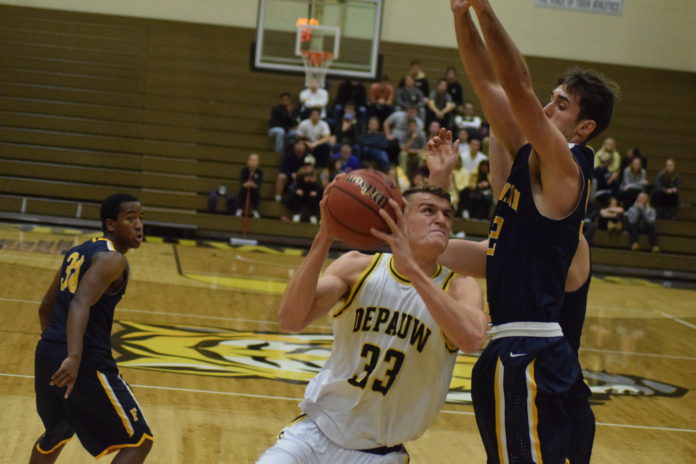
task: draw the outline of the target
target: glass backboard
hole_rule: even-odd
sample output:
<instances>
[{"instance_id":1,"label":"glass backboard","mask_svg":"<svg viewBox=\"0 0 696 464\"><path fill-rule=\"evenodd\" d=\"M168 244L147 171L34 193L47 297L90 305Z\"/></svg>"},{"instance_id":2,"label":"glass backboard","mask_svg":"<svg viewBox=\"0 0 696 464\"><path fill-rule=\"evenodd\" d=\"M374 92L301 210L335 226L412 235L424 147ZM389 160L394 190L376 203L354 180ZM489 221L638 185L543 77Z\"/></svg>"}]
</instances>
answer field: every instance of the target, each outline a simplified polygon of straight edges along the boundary
<instances>
[{"instance_id":1,"label":"glass backboard","mask_svg":"<svg viewBox=\"0 0 696 464\"><path fill-rule=\"evenodd\" d=\"M382 0L259 0L259 10L257 24L257 36L254 57L254 68L262 70L304 72L302 53L307 51L318 52L330 52L334 57L327 74L334 76L371 79L377 78L382 8Z\"/></svg>"}]
</instances>

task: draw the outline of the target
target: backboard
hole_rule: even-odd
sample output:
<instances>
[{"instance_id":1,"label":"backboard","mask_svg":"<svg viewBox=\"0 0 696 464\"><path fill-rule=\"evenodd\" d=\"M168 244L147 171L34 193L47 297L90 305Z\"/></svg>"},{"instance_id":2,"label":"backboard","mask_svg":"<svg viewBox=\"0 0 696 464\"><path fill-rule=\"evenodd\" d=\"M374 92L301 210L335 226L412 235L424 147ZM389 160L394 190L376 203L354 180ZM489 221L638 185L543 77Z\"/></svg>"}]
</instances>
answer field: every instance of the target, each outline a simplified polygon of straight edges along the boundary
<instances>
[{"instance_id":1,"label":"backboard","mask_svg":"<svg viewBox=\"0 0 696 464\"><path fill-rule=\"evenodd\" d=\"M261 70L305 72L302 56L303 52L328 52L332 54L333 60L327 74L331 76L362 79L373 79L377 78L380 33L383 0L259 0L259 8L257 24L257 36L254 54L254 68Z\"/></svg>"}]
</instances>

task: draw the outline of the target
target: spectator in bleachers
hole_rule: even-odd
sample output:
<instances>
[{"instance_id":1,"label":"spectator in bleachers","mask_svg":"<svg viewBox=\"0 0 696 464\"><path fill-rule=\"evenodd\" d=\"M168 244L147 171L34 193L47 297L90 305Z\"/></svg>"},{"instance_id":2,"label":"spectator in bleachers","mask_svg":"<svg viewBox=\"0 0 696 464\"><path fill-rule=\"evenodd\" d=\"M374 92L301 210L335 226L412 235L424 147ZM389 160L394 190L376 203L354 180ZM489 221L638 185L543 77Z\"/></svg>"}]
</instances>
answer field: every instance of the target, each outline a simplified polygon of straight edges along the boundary
<instances>
[{"instance_id":1,"label":"spectator in bleachers","mask_svg":"<svg viewBox=\"0 0 696 464\"><path fill-rule=\"evenodd\" d=\"M346 104L350 103L354 106L357 122L361 130L364 130L367 114L367 96L365 86L360 82L353 79L346 79L339 87L335 99L333 111L333 117L334 121L341 121L343 117Z\"/></svg>"},{"instance_id":2,"label":"spectator in bleachers","mask_svg":"<svg viewBox=\"0 0 696 464\"><path fill-rule=\"evenodd\" d=\"M307 153L307 148L305 142L302 138L298 138L288 152L284 156L281 162L279 174L277 176L275 190L275 200L279 202L281 201L290 184L294 182L295 173L303 166L305 157Z\"/></svg>"},{"instance_id":3,"label":"spectator in bleachers","mask_svg":"<svg viewBox=\"0 0 696 464\"><path fill-rule=\"evenodd\" d=\"M340 120L340 124L337 127L335 134L335 141L336 147L334 151L342 145L346 144L353 145L357 144L357 138L359 134L358 124L355 117L354 113L350 112L345 112ZM349 103L348 108L352 107Z\"/></svg>"},{"instance_id":4,"label":"spectator in bleachers","mask_svg":"<svg viewBox=\"0 0 696 464\"><path fill-rule=\"evenodd\" d=\"M467 129L462 129L457 131L457 137L459 141L459 153L460 157L465 153L469 152L469 135Z\"/></svg>"},{"instance_id":5,"label":"spectator in bleachers","mask_svg":"<svg viewBox=\"0 0 696 464\"><path fill-rule=\"evenodd\" d=\"M410 120L415 120L420 132L424 132L424 125L423 120L418 117L416 107L409 107L404 111L397 111L393 113L384 121L383 126L384 133L388 140L395 139L399 142L399 146L405 145L409 137L408 124Z\"/></svg>"},{"instance_id":6,"label":"spectator in bleachers","mask_svg":"<svg viewBox=\"0 0 696 464\"><path fill-rule=\"evenodd\" d=\"M632 147L627 150L625 154L621 159L620 168L620 172L623 172L624 169L630 165L634 157L640 158L642 163L643 168L648 169L648 162L647 158L643 155L638 147Z\"/></svg>"},{"instance_id":7,"label":"spectator in bleachers","mask_svg":"<svg viewBox=\"0 0 696 464\"><path fill-rule=\"evenodd\" d=\"M227 213L231 214L235 214L236 200L234 195L230 194L227 189L226 185L220 185L217 190L213 190L209 193L208 204L208 212L215 212L219 198L223 198L225 201L225 205Z\"/></svg>"},{"instance_id":8,"label":"spectator in bleachers","mask_svg":"<svg viewBox=\"0 0 696 464\"><path fill-rule=\"evenodd\" d=\"M657 174L653 194L653 203L656 209L659 218L668 219L676 219L679 202L679 191L681 180L676 168L674 160L670 158L666 160L664 169Z\"/></svg>"},{"instance_id":9,"label":"spectator in bleachers","mask_svg":"<svg viewBox=\"0 0 696 464\"><path fill-rule=\"evenodd\" d=\"M634 157L630 165L623 170L622 179L620 190L621 190L621 198L625 208L633 204L639 193L645 192L649 184L646 171L642 166L641 158Z\"/></svg>"},{"instance_id":10,"label":"spectator in bleachers","mask_svg":"<svg viewBox=\"0 0 696 464\"><path fill-rule=\"evenodd\" d=\"M319 204L322 194L322 188L318 171L315 166L316 162L315 157L310 154L304 157L303 165L294 175L295 180L290 189L290 193L287 205L293 213L292 222L300 222L303 216L308 216L311 223L315 225L318 221L319 209Z\"/></svg>"},{"instance_id":11,"label":"spectator in bleachers","mask_svg":"<svg viewBox=\"0 0 696 464\"><path fill-rule=\"evenodd\" d=\"M482 133L483 121L481 117L475 114L475 109L473 103L469 102L465 102L462 109L462 114L459 114L454 117L454 124L457 129L466 129L470 137L482 138Z\"/></svg>"},{"instance_id":12,"label":"spectator in bleachers","mask_svg":"<svg viewBox=\"0 0 696 464\"><path fill-rule=\"evenodd\" d=\"M321 117L320 111L314 107L310 112L309 118L300 122L297 129L298 136L304 138L308 150L316 157L318 168L327 168L331 149L330 140L331 142L331 132L328 124Z\"/></svg>"},{"instance_id":13,"label":"spectator in bleachers","mask_svg":"<svg viewBox=\"0 0 696 464\"><path fill-rule=\"evenodd\" d=\"M439 132L442 127L440 123L437 121L433 121L428 125L428 129L426 135L426 139L429 140L436 136Z\"/></svg>"},{"instance_id":14,"label":"spectator in bleachers","mask_svg":"<svg viewBox=\"0 0 696 464\"><path fill-rule=\"evenodd\" d=\"M435 90L431 92L427 104L428 123L433 120L438 122L441 127L449 128L452 114L456 106L450 94L448 93L447 80L443 78L439 80Z\"/></svg>"},{"instance_id":15,"label":"spectator in bleachers","mask_svg":"<svg viewBox=\"0 0 696 464\"><path fill-rule=\"evenodd\" d=\"M347 144L343 144L340 148L340 151L332 156L332 165L337 173L347 173L359 169L359 159L353 154L351 145Z\"/></svg>"},{"instance_id":16,"label":"spectator in bleachers","mask_svg":"<svg viewBox=\"0 0 696 464\"><path fill-rule=\"evenodd\" d=\"M425 186L427 177L425 175L422 171L417 171L414 175L411 179L410 185L413 188Z\"/></svg>"},{"instance_id":17,"label":"spectator in bleachers","mask_svg":"<svg viewBox=\"0 0 696 464\"><path fill-rule=\"evenodd\" d=\"M315 80L311 80L307 88L303 89L299 94L299 98L301 106L301 110L300 115L301 119L305 119L310 116L310 112L314 109L319 109L321 119L326 117L326 110L329 100L329 95L327 91L319 86L319 82Z\"/></svg>"},{"instance_id":18,"label":"spectator in bleachers","mask_svg":"<svg viewBox=\"0 0 696 464\"><path fill-rule=\"evenodd\" d=\"M601 148L595 153L594 164L595 167L599 166L602 158L609 158L610 160L608 168L611 173L611 177L608 181L609 184L616 182L620 185L621 181L620 177L622 173L621 166L621 158L620 154L616 148L616 143L614 139L610 137L604 138L604 140Z\"/></svg>"},{"instance_id":19,"label":"spectator in bleachers","mask_svg":"<svg viewBox=\"0 0 696 464\"><path fill-rule=\"evenodd\" d=\"M260 200L260 190L263 180L263 172L259 166L259 156L252 152L247 161L247 165L241 169L240 176L240 189L237 198L237 205L236 216L247 216L250 214L257 218L261 217L258 211Z\"/></svg>"},{"instance_id":20,"label":"spectator in bleachers","mask_svg":"<svg viewBox=\"0 0 696 464\"><path fill-rule=\"evenodd\" d=\"M404 76L404 86L399 88L396 92L396 97L395 101L396 109L402 111L411 108L416 108L418 114L421 119L425 118L424 109L425 105L424 94L415 85L415 80L409 75Z\"/></svg>"},{"instance_id":21,"label":"spectator in bleachers","mask_svg":"<svg viewBox=\"0 0 696 464\"><path fill-rule=\"evenodd\" d=\"M368 117L376 116L381 124L394 110L393 102L394 100L394 88L390 82L388 76L384 75L380 81L371 84L368 97Z\"/></svg>"},{"instance_id":22,"label":"spectator in bleachers","mask_svg":"<svg viewBox=\"0 0 696 464\"><path fill-rule=\"evenodd\" d=\"M292 103L290 93L284 92L280 94L280 103L272 108L269 123L268 135L274 138L274 148L277 153L282 154L285 152L286 144L286 139L296 134L297 120L297 112Z\"/></svg>"},{"instance_id":23,"label":"spectator in bleachers","mask_svg":"<svg viewBox=\"0 0 696 464\"><path fill-rule=\"evenodd\" d=\"M460 153L460 158L461 158L463 167L470 173L472 173L476 170L481 161L489 159L486 155L480 151L481 145L481 140L477 138L472 137L469 141L469 150L464 153Z\"/></svg>"},{"instance_id":24,"label":"spectator in bleachers","mask_svg":"<svg viewBox=\"0 0 696 464\"><path fill-rule=\"evenodd\" d=\"M447 84L447 91L452 98L452 100L457 107L462 105L464 100L464 96L463 89L461 84L456 78L456 72L454 67L448 67L445 73L445 77Z\"/></svg>"},{"instance_id":25,"label":"spectator in bleachers","mask_svg":"<svg viewBox=\"0 0 696 464\"><path fill-rule=\"evenodd\" d=\"M417 121L412 119L408 123L408 138L406 142L400 145L399 162L398 164L403 172L404 171L408 178L412 178L416 170L422 163L425 158L425 153L427 141L425 137L418 127Z\"/></svg>"},{"instance_id":26,"label":"spectator in bleachers","mask_svg":"<svg viewBox=\"0 0 696 464\"><path fill-rule=\"evenodd\" d=\"M388 151L389 143L387 138L379 129L380 122L378 118L374 116L368 120L367 132L358 136L357 143L360 149L360 161L373 161L378 165L382 167L388 167L389 163Z\"/></svg>"},{"instance_id":27,"label":"spectator in bleachers","mask_svg":"<svg viewBox=\"0 0 696 464\"><path fill-rule=\"evenodd\" d=\"M463 204L462 199L462 195L464 191L468 186L470 178L470 173L463 167L460 156L458 157L454 168L451 173L450 184L448 192L451 197L453 211L459 215Z\"/></svg>"},{"instance_id":28,"label":"spectator in bleachers","mask_svg":"<svg viewBox=\"0 0 696 464\"><path fill-rule=\"evenodd\" d=\"M604 152L599 160L600 162L599 166L595 167L593 171L593 192L592 201L596 201L601 205L605 204L609 197L618 194L618 181L617 177L613 175L609 169L611 161L611 153Z\"/></svg>"},{"instance_id":29,"label":"spectator in bleachers","mask_svg":"<svg viewBox=\"0 0 696 464\"><path fill-rule=\"evenodd\" d=\"M623 228L623 224L624 208L620 206L616 197L612 196L608 199L607 206L599 210L598 221L598 226L600 230L608 230L610 234L620 234Z\"/></svg>"},{"instance_id":30,"label":"spectator in bleachers","mask_svg":"<svg viewBox=\"0 0 696 464\"><path fill-rule=\"evenodd\" d=\"M387 174L389 178L394 184L398 186L399 190L402 192L406 191L410 186L410 182L408 177L404 171L397 165L395 166L391 166Z\"/></svg>"},{"instance_id":31,"label":"spectator in bleachers","mask_svg":"<svg viewBox=\"0 0 696 464\"><path fill-rule=\"evenodd\" d=\"M407 75L413 79L415 85L421 92L423 96L428 96L430 92L429 82L425 73L422 69L420 61L415 60L410 63L409 68ZM406 80L404 76L399 84L399 88L406 86Z\"/></svg>"},{"instance_id":32,"label":"spectator in bleachers","mask_svg":"<svg viewBox=\"0 0 696 464\"><path fill-rule=\"evenodd\" d=\"M647 234L652 251L656 253L660 251L658 244L656 231L655 228L656 212L654 208L650 206L648 194L642 191L636 198L634 203L628 210L626 214L628 228L632 250L640 250L638 239L640 233ZM636 158L637 162L641 160Z\"/></svg>"},{"instance_id":33,"label":"spectator in bleachers","mask_svg":"<svg viewBox=\"0 0 696 464\"><path fill-rule=\"evenodd\" d=\"M494 202L492 188L492 182L490 176L490 167L488 159L484 159L479 164L475 171L470 174L470 178L469 187L470 191L469 198L469 205L470 217L476 219L489 219L492 207Z\"/></svg>"}]
</instances>

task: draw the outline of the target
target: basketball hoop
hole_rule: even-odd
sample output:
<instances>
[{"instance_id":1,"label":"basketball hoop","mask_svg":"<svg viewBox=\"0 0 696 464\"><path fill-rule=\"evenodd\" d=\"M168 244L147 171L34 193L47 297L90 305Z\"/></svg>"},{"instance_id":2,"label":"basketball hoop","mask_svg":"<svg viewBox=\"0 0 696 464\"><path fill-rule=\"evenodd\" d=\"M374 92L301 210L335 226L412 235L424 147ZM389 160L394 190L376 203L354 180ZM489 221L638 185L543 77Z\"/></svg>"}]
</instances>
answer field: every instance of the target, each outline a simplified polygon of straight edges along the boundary
<instances>
[{"instance_id":1,"label":"basketball hoop","mask_svg":"<svg viewBox=\"0 0 696 464\"><path fill-rule=\"evenodd\" d=\"M301 57L303 61L306 78L305 85L309 86L312 81L317 81L320 87L324 88L325 84L325 78L329 68L334 58L334 53L321 51L301 51Z\"/></svg>"}]
</instances>

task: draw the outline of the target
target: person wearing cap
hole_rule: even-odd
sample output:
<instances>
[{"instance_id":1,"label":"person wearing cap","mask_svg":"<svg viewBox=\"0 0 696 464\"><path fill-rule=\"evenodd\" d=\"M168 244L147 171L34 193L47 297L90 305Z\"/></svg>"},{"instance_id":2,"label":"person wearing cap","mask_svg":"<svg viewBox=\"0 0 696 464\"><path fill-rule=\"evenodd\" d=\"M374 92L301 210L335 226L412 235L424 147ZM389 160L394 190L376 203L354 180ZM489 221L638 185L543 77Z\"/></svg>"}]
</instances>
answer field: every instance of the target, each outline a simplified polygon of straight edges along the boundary
<instances>
[{"instance_id":1,"label":"person wearing cap","mask_svg":"<svg viewBox=\"0 0 696 464\"><path fill-rule=\"evenodd\" d=\"M309 154L304 157L303 166L295 173L295 180L291 188L292 195L290 197L287 205L293 214L292 219L293 222L300 222L303 216L308 216L311 223L315 225L318 221L319 209L319 202L321 198L323 189L321 185L319 173L316 168L316 159L313 155Z\"/></svg>"}]
</instances>

